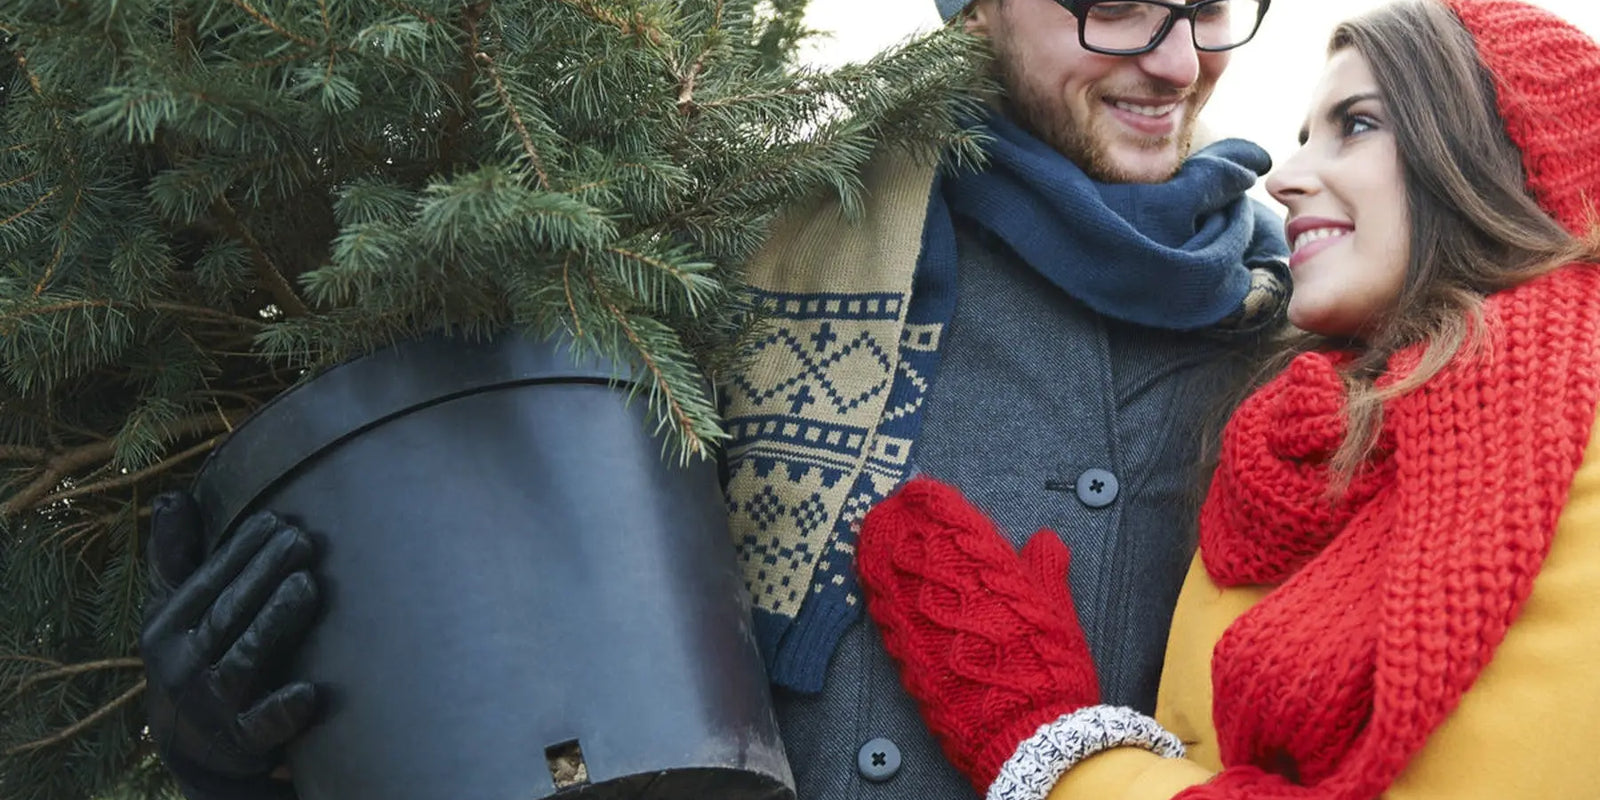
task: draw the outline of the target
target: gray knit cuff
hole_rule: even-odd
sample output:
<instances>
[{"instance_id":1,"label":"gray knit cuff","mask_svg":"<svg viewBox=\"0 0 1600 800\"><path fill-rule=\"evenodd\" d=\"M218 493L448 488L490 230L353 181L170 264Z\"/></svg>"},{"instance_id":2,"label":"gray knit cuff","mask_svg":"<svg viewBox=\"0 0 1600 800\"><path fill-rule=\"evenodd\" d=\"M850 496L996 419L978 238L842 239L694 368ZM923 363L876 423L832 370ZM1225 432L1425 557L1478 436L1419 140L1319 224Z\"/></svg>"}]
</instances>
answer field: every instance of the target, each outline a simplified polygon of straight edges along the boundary
<instances>
[{"instance_id":1,"label":"gray knit cuff","mask_svg":"<svg viewBox=\"0 0 1600 800\"><path fill-rule=\"evenodd\" d=\"M1084 708L1041 726L1035 734L1021 743L1004 765L987 792L986 800L1043 800L1067 771L1078 763L1100 752L1122 746L1141 747L1165 758L1181 758L1186 754L1182 742L1153 719L1131 708L1103 705Z\"/></svg>"}]
</instances>

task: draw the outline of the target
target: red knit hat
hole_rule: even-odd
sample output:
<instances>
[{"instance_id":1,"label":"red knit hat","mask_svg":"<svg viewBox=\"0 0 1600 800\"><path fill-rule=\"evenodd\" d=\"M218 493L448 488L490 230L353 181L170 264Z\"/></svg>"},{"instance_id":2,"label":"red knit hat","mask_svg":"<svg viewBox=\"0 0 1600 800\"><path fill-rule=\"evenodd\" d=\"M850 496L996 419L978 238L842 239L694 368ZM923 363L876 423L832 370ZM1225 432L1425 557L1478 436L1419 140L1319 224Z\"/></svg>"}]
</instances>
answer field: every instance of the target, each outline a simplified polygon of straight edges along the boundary
<instances>
[{"instance_id":1,"label":"red knit hat","mask_svg":"<svg viewBox=\"0 0 1600 800\"><path fill-rule=\"evenodd\" d=\"M1593 108L1600 95L1600 46L1589 36L1547 10L1517 0L1446 0L1476 42L1480 59L1494 75L1500 112L1514 143L1521 150L1529 187L1542 207L1570 231L1581 236L1592 225L1595 198L1591 193L1600 183L1600 114Z\"/></svg>"}]
</instances>

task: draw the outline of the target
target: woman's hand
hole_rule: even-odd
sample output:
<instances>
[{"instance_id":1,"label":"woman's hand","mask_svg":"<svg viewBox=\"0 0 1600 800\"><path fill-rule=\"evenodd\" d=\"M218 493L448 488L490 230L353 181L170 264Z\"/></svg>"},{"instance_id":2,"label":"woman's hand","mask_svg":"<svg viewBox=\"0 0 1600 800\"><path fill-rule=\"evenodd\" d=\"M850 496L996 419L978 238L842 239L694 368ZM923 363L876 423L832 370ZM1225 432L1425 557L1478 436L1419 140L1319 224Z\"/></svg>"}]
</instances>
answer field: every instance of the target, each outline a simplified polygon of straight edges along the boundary
<instances>
[{"instance_id":1,"label":"woman's hand","mask_svg":"<svg viewBox=\"0 0 1600 800\"><path fill-rule=\"evenodd\" d=\"M881 629L888 651L898 664L902 680L950 760L984 793L1018 745L1047 723L1099 701L1098 677L1067 586L1069 551L1052 530L1039 530L1018 554L984 515L951 486L919 476L869 512L863 522L857 559L869 613Z\"/></svg>"}]
</instances>

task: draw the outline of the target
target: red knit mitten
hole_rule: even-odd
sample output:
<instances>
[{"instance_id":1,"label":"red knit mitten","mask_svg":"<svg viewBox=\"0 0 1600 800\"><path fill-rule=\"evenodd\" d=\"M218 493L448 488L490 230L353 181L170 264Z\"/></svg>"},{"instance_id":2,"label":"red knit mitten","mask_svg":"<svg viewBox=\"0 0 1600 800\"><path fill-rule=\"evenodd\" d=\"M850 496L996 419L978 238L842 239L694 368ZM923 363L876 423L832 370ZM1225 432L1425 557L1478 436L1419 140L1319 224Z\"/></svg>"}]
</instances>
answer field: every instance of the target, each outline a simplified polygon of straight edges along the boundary
<instances>
[{"instance_id":1,"label":"red knit mitten","mask_svg":"<svg viewBox=\"0 0 1600 800\"><path fill-rule=\"evenodd\" d=\"M1053 530L1039 530L1018 555L986 516L952 487L927 478L916 478L871 510L863 520L857 559L869 613L880 628L889 654L897 661L903 682L947 756L983 795L1019 743L1062 715L1100 702L1096 672L1067 587L1069 553Z\"/></svg>"}]
</instances>

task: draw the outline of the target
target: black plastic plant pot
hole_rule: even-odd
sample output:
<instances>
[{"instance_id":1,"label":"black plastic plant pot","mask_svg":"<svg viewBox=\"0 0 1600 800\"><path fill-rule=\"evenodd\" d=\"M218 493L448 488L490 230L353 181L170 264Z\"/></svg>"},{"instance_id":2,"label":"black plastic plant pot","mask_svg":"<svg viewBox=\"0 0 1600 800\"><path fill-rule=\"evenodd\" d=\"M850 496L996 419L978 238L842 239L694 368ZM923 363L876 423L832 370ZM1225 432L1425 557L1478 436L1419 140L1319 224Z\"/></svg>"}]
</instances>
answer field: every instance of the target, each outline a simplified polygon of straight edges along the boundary
<instances>
[{"instance_id":1,"label":"black plastic plant pot","mask_svg":"<svg viewBox=\"0 0 1600 800\"><path fill-rule=\"evenodd\" d=\"M608 363L576 360L560 345L508 337L485 344L439 338L406 343L339 366L276 399L239 427L204 464L195 486L210 531L230 531L255 509L273 508L317 536L324 612L292 670L326 688L331 701L323 720L288 750L300 800L535 800L555 795L598 800L781 800L794 794L712 463L681 467L663 451L642 397L631 403Z\"/></svg>"}]
</instances>

